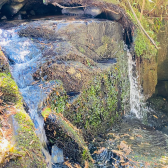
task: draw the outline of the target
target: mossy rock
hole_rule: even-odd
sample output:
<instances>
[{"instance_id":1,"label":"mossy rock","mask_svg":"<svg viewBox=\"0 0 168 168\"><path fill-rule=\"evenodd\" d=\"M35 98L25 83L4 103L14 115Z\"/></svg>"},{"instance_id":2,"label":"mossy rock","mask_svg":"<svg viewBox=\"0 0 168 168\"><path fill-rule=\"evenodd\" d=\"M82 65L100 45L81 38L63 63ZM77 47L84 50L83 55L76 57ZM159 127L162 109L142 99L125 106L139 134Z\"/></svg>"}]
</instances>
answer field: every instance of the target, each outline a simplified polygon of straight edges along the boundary
<instances>
[{"instance_id":1,"label":"mossy rock","mask_svg":"<svg viewBox=\"0 0 168 168\"><path fill-rule=\"evenodd\" d=\"M36 136L35 131L34 125L30 117L24 110L25 109L18 109L16 114L14 115L14 119L18 125L18 129L16 130L17 134L15 135L16 147L17 151L15 152L23 156L13 161L11 161L5 166L8 167L18 168L23 167L28 168L32 167L43 168L47 167L41 150L41 145L38 137Z\"/></svg>"},{"instance_id":2,"label":"mossy rock","mask_svg":"<svg viewBox=\"0 0 168 168\"><path fill-rule=\"evenodd\" d=\"M1 98L5 104L12 103L12 111L8 110L9 115L12 119L12 122L13 136L11 140L15 144L14 146L14 150L10 153L8 162L6 164L6 158L4 163L1 163L0 167L2 166L11 168L18 168L23 167L28 168L32 167L43 168L47 167L41 150L41 144L39 139L36 135L35 132L35 128L33 122L30 117L25 111L23 107L22 98L19 91L18 87L14 80L12 78L10 73L0 73L0 91L2 94ZM15 156L19 156L20 157L15 157Z\"/></svg>"},{"instance_id":3,"label":"mossy rock","mask_svg":"<svg viewBox=\"0 0 168 168\"><path fill-rule=\"evenodd\" d=\"M45 122L45 128L47 136L50 142L50 144L54 144L56 143L58 147L62 148L64 151L64 155L69 158L73 160L81 163L85 160L90 160L88 161L93 162L93 160L90 154L89 150L83 137L82 132L78 129L60 113L58 113L50 108L48 107L47 107L43 109L42 114L44 118ZM82 158L82 151L85 151L85 156L87 156L88 157ZM73 148L74 146L74 150Z\"/></svg>"},{"instance_id":4,"label":"mossy rock","mask_svg":"<svg viewBox=\"0 0 168 168\"><path fill-rule=\"evenodd\" d=\"M18 87L13 79L12 79L10 74L0 73L0 89L3 94L2 96L2 100L5 102L10 103L8 102L15 103L21 102L21 98Z\"/></svg>"}]
</instances>

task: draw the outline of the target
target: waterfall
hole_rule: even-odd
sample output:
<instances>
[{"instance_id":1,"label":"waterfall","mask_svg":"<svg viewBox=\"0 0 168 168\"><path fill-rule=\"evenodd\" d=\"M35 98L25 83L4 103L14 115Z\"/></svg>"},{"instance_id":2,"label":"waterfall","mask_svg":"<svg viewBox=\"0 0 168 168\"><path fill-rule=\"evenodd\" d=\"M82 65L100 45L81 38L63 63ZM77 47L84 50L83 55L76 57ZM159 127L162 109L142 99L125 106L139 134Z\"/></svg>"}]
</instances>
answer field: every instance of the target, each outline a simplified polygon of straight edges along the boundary
<instances>
[{"instance_id":1,"label":"waterfall","mask_svg":"<svg viewBox=\"0 0 168 168\"><path fill-rule=\"evenodd\" d=\"M50 93L50 92L54 86L54 82L45 83L42 81L36 84L32 84L34 81L32 75L38 67L36 61L41 59L41 51L36 43L34 43L31 39L25 38L20 38L17 33L16 29L8 30L4 30L0 29L0 45L5 52L5 55L8 57L10 65L10 70L14 79L16 82L22 95L24 100L26 103L29 109L29 114L34 123L36 129L36 133L40 140L42 145L42 151L45 156L48 167L50 168L52 167L51 162L51 156L47 150L46 149L47 139L44 128L44 122L43 117L39 115L38 110L39 104L46 98L48 93Z\"/></svg>"},{"instance_id":2,"label":"waterfall","mask_svg":"<svg viewBox=\"0 0 168 168\"><path fill-rule=\"evenodd\" d=\"M139 119L143 117L142 110L143 112L142 106L143 108L143 102L144 98L141 92L141 87L139 83L138 82L138 78L139 76L137 74L136 67L136 63L132 58L131 52L127 51L128 59L128 68L129 72L130 88L130 107L131 111L130 109L131 114L134 114L138 119L139 117Z\"/></svg>"}]
</instances>

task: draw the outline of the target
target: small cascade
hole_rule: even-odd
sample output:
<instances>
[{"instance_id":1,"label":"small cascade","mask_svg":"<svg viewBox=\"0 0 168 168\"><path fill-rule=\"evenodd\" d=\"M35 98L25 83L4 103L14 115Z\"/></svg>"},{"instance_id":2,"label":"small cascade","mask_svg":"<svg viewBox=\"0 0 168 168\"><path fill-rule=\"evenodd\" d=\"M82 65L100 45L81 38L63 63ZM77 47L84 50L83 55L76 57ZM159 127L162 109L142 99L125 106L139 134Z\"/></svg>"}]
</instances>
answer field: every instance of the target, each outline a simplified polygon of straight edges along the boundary
<instances>
[{"instance_id":1,"label":"small cascade","mask_svg":"<svg viewBox=\"0 0 168 168\"><path fill-rule=\"evenodd\" d=\"M44 121L39 111L39 107L43 101L47 98L47 96L55 86L57 82L53 81L46 83L42 81L35 82L32 76L35 71L38 67L37 62L40 61L38 60L43 61L41 57L41 51L37 43L34 43L31 39L25 38L20 38L17 33L17 29L8 30L4 30L0 29L0 44L5 54L8 58L10 64L10 68L12 75L14 78L22 94L23 98L27 105L29 110L28 111L30 116L34 123L36 129L36 133L40 140L42 145L42 151L45 156L48 167L50 168L52 167L51 160L51 156L48 151L47 148L47 139L44 128Z\"/></svg>"},{"instance_id":2,"label":"small cascade","mask_svg":"<svg viewBox=\"0 0 168 168\"><path fill-rule=\"evenodd\" d=\"M131 114L135 115L139 119L143 117L142 111L143 103L144 98L141 92L141 87L139 83L138 82L138 76L136 70L136 63L132 58L131 52L127 51L128 59L128 68L129 72L130 88L130 107L131 111L130 109Z\"/></svg>"}]
</instances>

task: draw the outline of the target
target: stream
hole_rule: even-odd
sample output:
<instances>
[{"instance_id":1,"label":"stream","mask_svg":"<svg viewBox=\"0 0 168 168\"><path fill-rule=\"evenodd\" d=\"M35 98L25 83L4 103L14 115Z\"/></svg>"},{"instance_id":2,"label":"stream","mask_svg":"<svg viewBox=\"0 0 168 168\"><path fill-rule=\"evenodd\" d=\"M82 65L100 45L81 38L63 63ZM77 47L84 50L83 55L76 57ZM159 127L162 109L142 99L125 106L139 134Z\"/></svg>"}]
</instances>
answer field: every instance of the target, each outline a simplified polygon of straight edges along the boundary
<instances>
[{"instance_id":1,"label":"stream","mask_svg":"<svg viewBox=\"0 0 168 168\"><path fill-rule=\"evenodd\" d=\"M69 60L67 62L57 58L73 52L76 53L80 50L81 53L85 53L84 48L79 47L78 51L68 42L66 42L66 38L72 38L73 43L76 39L72 37L81 27L91 25L96 27L97 24L101 26L107 35L111 28L107 31L106 29L109 24L113 24L113 22L93 19L75 19L72 17L63 18L53 17L39 18L27 21L20 21L18 27L10 21L7 27L8 22L4 22L7 28L4 27L0 28L0 45L3 51L8 58L12 75L17 84L25 102L30 116L34 123L36 129L36 133L40 140L42 145L42 150L49 168L54 167L63 167L64 158L62 149L58 149L57 158L57 162L53 164L52 155L48 150L47 146L48 142L44 127L44 120L41 114L41 111L48 97L52 92L53 90L61 85L60 81L54 80L47 80L49 76L45 75L40 79L37 75L35 78L35 74L38 70L42 74L42 65L50 67L55 63L57 63L66 69L69 65L73 67L76 63L79 68L84 67L80 63ZM143 88L139 83L138 77L139 78L136 67L136 62L127 50L127 62L130 86L130 113L125 115L121 123L110 130L107 140L104 140L99 147L105 147L102 153L95 155L93 152L93 156L96 161L95 167L106 168L115 167L117 163L121 167L127 167L129 166L120 164L121 157L111 150L117 149L117 145L120 145L122 141L126 141L131 147L134 153L130 153L125 161L127 162L133 158L138 161L136 163L132 163L129 167L141 167L146 166L146 163L154 160L154 157L158 163L160 158L167 155L168 149L167 145L168 141L167 133L164 128L168 120L167 116L165 116L163 121L163 113L160 113L147 106L145 102L145 97L142 92ZM93 60L99 64L102 69L116 63L118 60L114 58L100 60L95 53L95 57ZM70 97L73 97L71 89L76 86L74 93L76 97L80 94L79 88L75 85L76 81L74 83L67 85L67 94L69 90ZM39 34L35 36L27 36L27 30L33 33L33 29L28 29L32 27L35 29L39 29ZM117 51L117 46L113 45L115 51L112 54L109 48L109 54L114 55ZM47 26L46 32L41 32L40 27L44 28ZM70 71L66 70L66 73L74 73L72 67ZM95 45L98 45L101 38L96 38L97 41ZM56 37L52 37L52 31L56 32ZM90 37L90 39L86 42L91 43L90 40L94 37ZM91 31L90 26L87 31L87 32ZM72 31L72 33L68 35L68 31ZM86 58L82 55L80 55L82 59ZM155 117L150 117L157 115L157 121ZM92 143L90 149L94 148ZM93 53L91 50L88 55ZM88 63L90 67L92 62ZM81 78L79 74L77 77ZM47 32L48 30L48 34L44 35ZM96 51L99 52L101 55L101 51Z\"/></svg>"}]
</instances>

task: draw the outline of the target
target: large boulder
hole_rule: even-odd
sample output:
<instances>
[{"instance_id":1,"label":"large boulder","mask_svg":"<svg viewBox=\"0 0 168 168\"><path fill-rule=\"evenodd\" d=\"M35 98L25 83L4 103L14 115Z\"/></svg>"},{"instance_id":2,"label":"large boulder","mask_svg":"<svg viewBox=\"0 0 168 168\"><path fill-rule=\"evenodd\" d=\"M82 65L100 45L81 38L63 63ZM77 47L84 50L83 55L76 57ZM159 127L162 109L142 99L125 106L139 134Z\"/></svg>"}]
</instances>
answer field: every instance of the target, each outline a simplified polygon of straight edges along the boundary
<instances>
[{"instance_id":1,"label":"large boulder","mask_svg":"<svg viewBox=\"0 0 168 168\"><path fill-rule=\"evenodd\" d=\"M7 30L2 33L6 35L3 39L10 40L5 44L2 43L2 48L9 60L12 68L14 77L21 91L26 103L30 109L37 109L40 114L42 106L49 106L53 111L53 113L62 113L59 115L64 115L64 120L60 120L64 123L63 131L68 135L84 148L84 155L92 160L88 154L85 146L81 145L81 139L76 135L71 123L81 129L81 133L86 139L91 140L98 134L104 134L124 112L129 110L129 87L127 54L124 50L123 35L123 29L120 23L103 20L104 21L90 19L80 20L74 20L74 18L69 18L69 20L61 21L50 18L50 20L41 19L37 21L29 22L23 24L17 27L15 31ZM38 114L29 109L31 117L35 120L35 126L39 124L35 119ZM57 80L62 80L62 87L56 87L56 83L61 83ZM47 126L52 125L52 121ZM57 134L54 134L54 140Z\"/></svg>"},{"instance_id":2,"label":"large boulder","mask_svg":"<svg viewBox=\"0 0 168 168\"><path fill-rule=\"evenodd\" d=\"M85 86L88 81L91 80L92 76L99 73L103 70L109 70L113 62L110 62L111 59L117 58L121 49L122 45L122 28L120 24L115 22L105 21L99 21L87 20L85 21L67 21L63 23L51 21L46 21L44 22L40 21L28 24L19 31L20 36L31 38L31 37L38 38L43 38L50 46L50 41L53 41L50 50L44 43L45 48L47 48L43 50L43 56L44 62L40 64L41 60L39 56L38 62L36 67L37 71L32 75L35 80L39 80L43 78L47 80L51 80L58 79L63 81L63 85L66 91L69 92L73 91L78 92ZM98 63L105 59L107 63ZM40 47L38 42L37 44L33 43L33 44ZM31 53L29 53L31 60ZM15 58L10 57L11 59ZM37 53L41 51L39 50Z\"/></svg>"}]
</instances>

